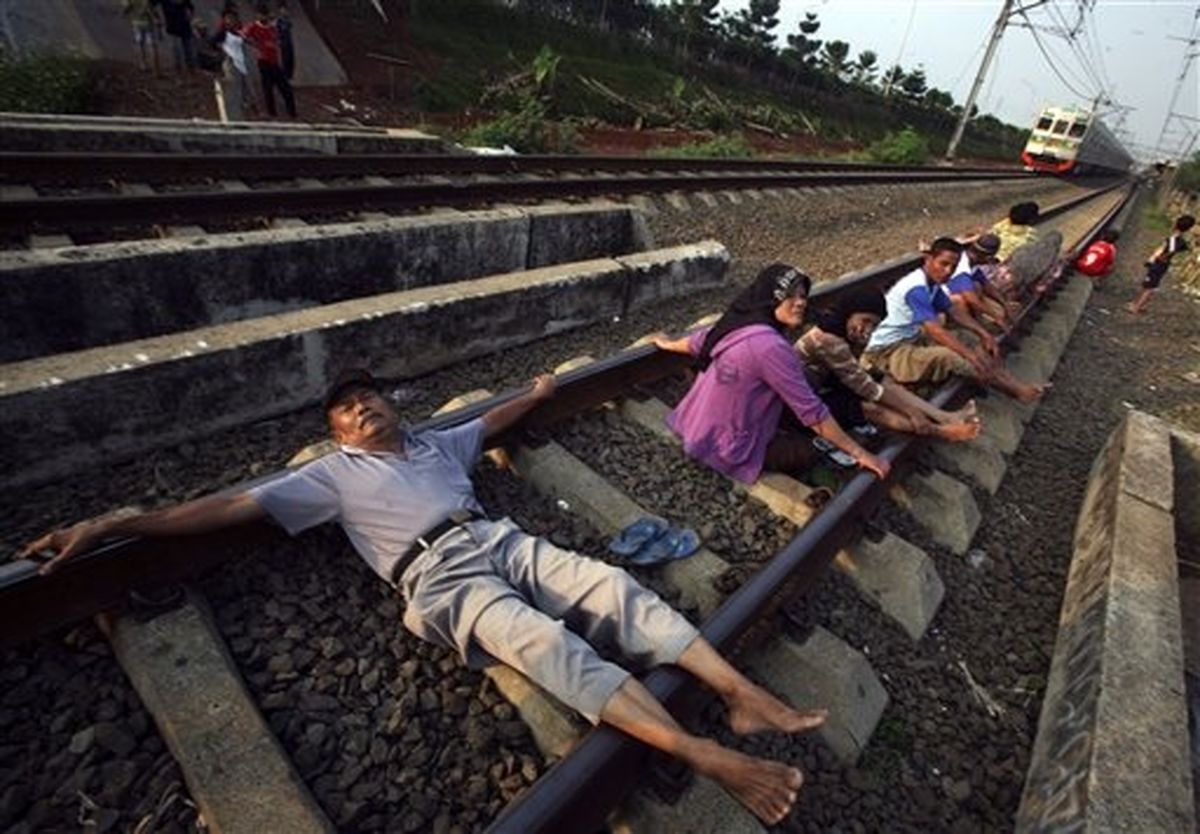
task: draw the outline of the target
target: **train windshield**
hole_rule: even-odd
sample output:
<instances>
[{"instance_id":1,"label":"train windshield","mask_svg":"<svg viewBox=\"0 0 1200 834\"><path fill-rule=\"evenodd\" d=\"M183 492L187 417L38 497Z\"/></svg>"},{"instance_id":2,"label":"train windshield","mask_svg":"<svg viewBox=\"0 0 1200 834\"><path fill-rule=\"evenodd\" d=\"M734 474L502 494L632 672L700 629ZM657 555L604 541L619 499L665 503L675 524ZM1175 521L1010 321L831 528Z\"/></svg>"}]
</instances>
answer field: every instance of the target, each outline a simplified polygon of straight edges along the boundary
<instances>
[{"instance_id":1,"label":"train windshield","mask_svg":"<svg viewBox=\"0 0 1200 834\"><path fill-rule=\"evenodd\" d=\"M1064 120L1058 120L1053 126L1052 133L1059 135L1066 133L1066 132L1070 123Z\"/></svg>"},{"instance_id":2,"label":"train windshield","mask_svg":"<svg viewBox=\"0 0 1200 834\"><path fill-rule=\"evenodd\" d=\"M1069 136L1073 138L1079 138L1083 137L1087 130L1088 125L1085 121L1080 123L1076 123L1072 125L1069 132Z\"/></svg>"},{"instance_id":3,"label":"train windshield","mask_svg":"<svg viewBox=\"0 0 1200 834\"><path fill-rule=\"evenodd\" d=\"M1044 131L1049 130L1053 122L1052 116L1044 116L1039 119L1035 129Z\"/></svg>"}]
</instances>

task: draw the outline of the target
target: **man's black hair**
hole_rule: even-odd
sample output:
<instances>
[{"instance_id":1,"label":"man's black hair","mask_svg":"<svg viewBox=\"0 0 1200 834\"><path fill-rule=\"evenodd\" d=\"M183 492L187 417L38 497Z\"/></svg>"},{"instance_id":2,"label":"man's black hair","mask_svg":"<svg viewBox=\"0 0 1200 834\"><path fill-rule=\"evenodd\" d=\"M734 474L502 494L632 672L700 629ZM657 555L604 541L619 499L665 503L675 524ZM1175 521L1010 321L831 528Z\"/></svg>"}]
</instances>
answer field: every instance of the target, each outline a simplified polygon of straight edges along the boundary
<instances>
[{"instance_id":1,"label":"man's black hair","mask_svg":"<svg viewBox=\"0 0 1200 834\"><path fill-rule=\"evenodd\" d=\"M1031 225L1037 222L1040 214L1040 209L1036 202L1030 201L1016 204L1011 207L1009 211L1009 220L1012 224L1019 225Z\"/></svg>"},{"instance_id":2,"label":"man's black hair","mask_svg":"<svg viewBox=\"0 0 1200 834\"><path fill-rule=\"evenodd\" d=\"M1120 238L1120 232L1115 229L1107 229L1101 233L1100 240L1110 243L1114 243Z\"/></svg>"},{"instance_id":3,"label":"man's black hair","mask_svg":"<svg viewBox=\"0 0 1200 834\"><path fill-rule=\"evenodd\" d=\"M960 242L953 238L944 236L937 238L931 243L926 251L927 254L932 255L947 251L957 254L962 254L964 247Z\"/></svg>"},{"instance_id":4,"label":"man's black hair","mask_svg":"<svg viewBox=\"0 0 1200 834\"><path fill-rule=\"evenodd\" d=\"M1195 225L1196 221L1192 215L1181 215L1175 222L1175 229L1180 232L1185 232L1191 229Z\"/></svg>"}]
</instances>

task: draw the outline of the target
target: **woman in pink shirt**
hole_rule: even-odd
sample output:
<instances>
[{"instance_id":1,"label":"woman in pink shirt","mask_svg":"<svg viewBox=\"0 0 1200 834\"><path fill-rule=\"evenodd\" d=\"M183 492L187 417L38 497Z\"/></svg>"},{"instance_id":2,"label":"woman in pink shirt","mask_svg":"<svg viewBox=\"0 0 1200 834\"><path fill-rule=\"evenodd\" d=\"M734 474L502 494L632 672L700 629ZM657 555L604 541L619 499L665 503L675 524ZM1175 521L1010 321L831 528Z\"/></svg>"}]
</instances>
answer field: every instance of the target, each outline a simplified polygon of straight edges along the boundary
<instances>
[{"instance_id":1,"label":"woman in pink shirt","mask_svg":"<svg viewBox=\"0 0 1200 834\"><path fill-rule=\"evenodd\" d=\"M685 453L724 474L746 483L755 482L763 470L795 472L812 463L817 454L808 433L779 427L785 404L799 422L854 458L858 465L885 479L890 465L867 451L846 434L808 384L801 361L783 331L802 325L812 279L793 267L778 262L765 268L735 299L715 326L676 340L655 339L658 348L694 356L699 374L688 393L667 418L668 425L682 438Z\"/></svg>"}]
</instances>

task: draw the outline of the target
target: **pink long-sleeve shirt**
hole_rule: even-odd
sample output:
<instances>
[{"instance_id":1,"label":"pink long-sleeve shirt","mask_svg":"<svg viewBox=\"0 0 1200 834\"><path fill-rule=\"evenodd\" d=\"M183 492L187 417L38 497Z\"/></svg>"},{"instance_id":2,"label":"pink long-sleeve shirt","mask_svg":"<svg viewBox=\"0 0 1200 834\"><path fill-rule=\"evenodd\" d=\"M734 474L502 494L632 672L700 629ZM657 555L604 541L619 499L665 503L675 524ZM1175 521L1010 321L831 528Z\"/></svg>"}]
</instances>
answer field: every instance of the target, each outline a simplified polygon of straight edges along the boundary
<instances>
[{"instance_id":1,"label":"pink long-sleeve shirt","mask_svg":"<svg viewBox=\"0 0 1200 834\"><path fill-rule=\"evenodd\" d=\"M667 417L667 425L681 437L686 454L722 473L745 483L753 483L762 472L767 446L775 434L785 404L805 426L818 423L829 417L829 410L807 383L803 366L793 346L775 329L765 324L743 327L724 336L712 352L712 363L697 378L686 396ZM693 356L698 354L709 329L704 329L689 337L688 349Z\"/></svg>"}]
</instances>

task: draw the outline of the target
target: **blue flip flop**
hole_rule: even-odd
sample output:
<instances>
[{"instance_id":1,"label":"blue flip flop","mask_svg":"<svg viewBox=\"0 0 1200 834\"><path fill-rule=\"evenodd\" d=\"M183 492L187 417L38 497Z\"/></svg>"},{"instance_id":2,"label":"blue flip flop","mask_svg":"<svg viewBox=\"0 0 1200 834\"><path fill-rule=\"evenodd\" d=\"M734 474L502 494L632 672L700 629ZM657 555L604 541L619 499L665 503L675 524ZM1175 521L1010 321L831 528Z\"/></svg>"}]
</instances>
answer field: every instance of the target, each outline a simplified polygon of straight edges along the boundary
<instances>
[{"instance_id":1,"label":"blue flip flop","mask_svg":"<svg viewBox=\"0 0 1200 834\"><path fill-rule=\"evenodd\" d=\"M626 527L608 543L608 550L617 556L632 557L641 550L649 543L661 537L668 531L669 525L664 519L653 516L646 516L639 519Z\"/></svg>"},{"instance_id":2,"label":"blue flip flop","mask_svg":"<svg viewBox=\"0 0 1200 834\"><path fill-rule=\"evenodd\" d=\"M630 563L646 566L688 557L698 550L700 543L698 535L692 529L676 528L669 531L646 545L629 559Z\"/></svg>"}]
</instances>

